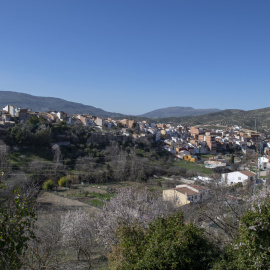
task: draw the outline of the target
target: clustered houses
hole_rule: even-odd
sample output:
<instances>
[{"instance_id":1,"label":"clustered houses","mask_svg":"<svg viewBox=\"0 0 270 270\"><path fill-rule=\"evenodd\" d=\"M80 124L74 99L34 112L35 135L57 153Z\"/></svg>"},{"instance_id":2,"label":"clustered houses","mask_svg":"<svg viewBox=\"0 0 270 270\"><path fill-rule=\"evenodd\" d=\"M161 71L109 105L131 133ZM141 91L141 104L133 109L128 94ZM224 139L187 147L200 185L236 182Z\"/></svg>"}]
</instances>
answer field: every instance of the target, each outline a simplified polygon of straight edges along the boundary
<instances>
[{"instance_id":1,"label":"clustered houses","mask_svg":"<svg viewBox=\"0 0 270 270\"><path fill-rule=\"evenodd\" d=\"M177 157L183 159L193 162L197 161L196 155L201 154L215 154L222 152L231 152L236 149L243 152L243 154L254 153L256 148L265 149L265 153L269 154L270 144L263 134L241 129L241 127L236 126L232 128L228 128L225 130L211 130L195 127L190 127L190 128L179 125L175 127L169 124L150 124L144 121L138 123L139 130L143 133L153 134L156 140L161 142L163 148L173 154ZM206 163L205 165L210 168L226 166L226 162L221 158L215 158Z\"/></svg>"},{"instance_id":2,"label":"clustered houses","mask_svg":"<svg viewBox=\"0 0 270 270\"><path fill-rule=\"evenodd\" d=\"M54 122L65 121L67 125L73 125L80 124L86 126L91 126L100 127L104 126L110 128L115 126L121 121L114 120L110 118L105 118L83 114L68 115L68 114L62 111L37 112L34 112L30 109L21 109L12 105L8 105L1 110L0 111L0 125L5 126L11 126L22 121L26 121L32 117L36 117L38 118L42 117L50 122Z\"/></svg>"},{"instance_id":3,"label":"clustered houses","mask_svg":"<svg viewBox=\"0 0 270 270\"><path fill-rule=\"evenodd\" d=\"M15 106L11 105L7 105L1 110L0 111L0 124L4 126L10 126L14 125L15 121L23 121L27 120L27 116L36 114L34 113L32 113L30 109L20 109Z\"/></svg>"},{"instance_id":4,"label":"clustered houses","mask_svg":"<svg viewBox=\"0 0 270 270\"><path fill-rule=\"evenodd\" d=\"M172 153L177 158L192 162L197 162L197 156L201 154L214 154L215 157L209 159L204 165L209 168L223 167L227 165L225 161L222 157L217 155L217 153L231 153L236 149L244 154L254 153L257 148L266 156L259 159L259 165L260 169L270 169L270 141L264 134L242 129L241 127L236 126L222 130L218 130L195 127L189 127L180 125L176 126L162 123L150 123L146 121L135 121L131 119L124 119L118 120L96 116L81 114L69 115L62 111L34 112L30 109L21 109L11 105L6 105L0 112L0 125L6 127L11 126L19 122L23 122L32 117L43 118L50 122L59 122L64 121L68 125L79 125L95 127L97 132L91 135L90 142L126 141L124 140L137 139L147 136L159 143L162 148ZM235 180L227 180L228 184L240 182Z\"/></svg>"},{"instance_id":5,"label":"clustered houses","mask_svg":"<svg viewBox=\"0 0 270 270\"><path fill-rule=\"evenodd\" d=\"M162 147L173 154L178 158L193 162L197 161L196 155L201 154L215 154L219 152L231 151L236 148L246 154L254 152L256 148L262 149L267 157L270 153L270 142L265 138L263 134L245 130L238 126L224 130L212 130L196 127L188 127L180 125L176 126L160 123L149 123L146 121L136 122L130 119L115 120L111 118L106 118L82 114L69 115L63 111L37 112L32 112L31 109L21 109L12 105L8 105L0 111L0 124L4 126L9 126L17 122L24 121L32 117L42 117L51 122L65 121L69 125L73 125L80 124L86 126L91 126L99 128L101 130L105 127L109 129L120 127L123 135L130 135L129 129L135 128L137 132L133 133L133 138L137 138L149 135L154 137L155 141L160 142ZM224 166L224 161L219 158L214 160L210 160L205 165L211 168L220 166Z\"/></svg>"}]
</instances>

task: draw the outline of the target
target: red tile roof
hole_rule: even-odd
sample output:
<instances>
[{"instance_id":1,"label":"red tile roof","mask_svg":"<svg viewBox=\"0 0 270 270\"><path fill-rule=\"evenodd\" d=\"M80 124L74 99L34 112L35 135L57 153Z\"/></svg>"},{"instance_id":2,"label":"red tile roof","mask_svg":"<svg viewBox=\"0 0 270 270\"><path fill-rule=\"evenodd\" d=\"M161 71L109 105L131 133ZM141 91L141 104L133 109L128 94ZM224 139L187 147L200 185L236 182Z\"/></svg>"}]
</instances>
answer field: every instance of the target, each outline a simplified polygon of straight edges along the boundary
<instances>
[{"instance_id":1,"label":"red tile roof","mask_svg":"<svg viewBox=\"0 0 270 270\"><path fill-rule=\"evenodd\" d=\"M255 173L254 173L250 171L246 170L244 171L240 171L241 173L247 176L255 176Z\"/></svg>"},{"instance_id":2,"label":"red tile roof","mask_svg":"<svg viewBox=\"0 0 270 270\"><path fill-rule=\"evenodd\" d=\"M189 196L198 194L198 192L196 192L186 187L183 187L179 188L175 188L173 189L185 195L188 195Z\"/></svg>"}]
</instances>

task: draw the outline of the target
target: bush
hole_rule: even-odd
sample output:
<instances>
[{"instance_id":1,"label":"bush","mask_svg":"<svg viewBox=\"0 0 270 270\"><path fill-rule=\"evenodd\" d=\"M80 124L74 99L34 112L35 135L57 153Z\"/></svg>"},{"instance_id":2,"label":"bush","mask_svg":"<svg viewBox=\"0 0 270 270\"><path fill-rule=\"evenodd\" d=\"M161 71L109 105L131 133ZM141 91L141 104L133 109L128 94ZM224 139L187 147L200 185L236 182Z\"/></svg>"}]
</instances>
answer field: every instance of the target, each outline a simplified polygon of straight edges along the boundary
<instances>
[{"instance_id":1,"label":"bush","mask_svg":"<svg viewBox=\"0 0 270 270\"><path fill-rule=\"evenodd\" d=\"M44 183L42 187L42 189L48 191L48 190L52 190L54 187L54 182L52 180L48 180L45 182Z\"/></svg>"},{"instance_id":2,"label":"bush","mask_svg":"<svg viewBox=\"0 0 270 270\"><path fill-rule=\"evenodd\" d=\"M104 206L104 202L97 199L93 199L92 201L91 199L91 205L95 207L102 208Z\"/></svg>"},{"instance_id":3,"label":"bush","mask_svg":"<svg viewBox=\"0 0 270 270\"><path fill-rule=\"evenodd\" d=\"M180 211L166 218L157 218L154 222L150 223L147 229L143 228L140 223L128 224L120 225L117 230L117 244L112 247L112 251L109 255L109 263L110 269L191 269L195 270L208 269L211 264L214 260L218 252L213 245L206 237L203 229L198 228L193 224L185 224L183 213Z\"/></svg>"},{"instance_id":4,"label":"bush","mask_svg":"<svg viewBox=\"0 0 270 270\"><path fill-rule=\"evenodd\" d=\"M28 197L21 196L19 188L13 191L14 195L14 199L12 199L13 208L10 205L11 201L5 205L1 201L0 208L0 269L10 269L8 270L22 269L24 262L24 255L28 248L28 242L35 238L34 231L34 223L36 220L36 216L32 201ZM5 187L0 181L0 190L4 189Z\"/></svg>"},{"instance_id":5,"label":"bush","mask_svg":"<svg viewBox=\"0 0 270 270\"><path fill-rule=\"evenodd\" d=\"M71 179L70 179L66 177L64 177L60 178L60 180L58 181L58 185L61 187L70 187L72 182Z\"/></svg>"}]
</instances>

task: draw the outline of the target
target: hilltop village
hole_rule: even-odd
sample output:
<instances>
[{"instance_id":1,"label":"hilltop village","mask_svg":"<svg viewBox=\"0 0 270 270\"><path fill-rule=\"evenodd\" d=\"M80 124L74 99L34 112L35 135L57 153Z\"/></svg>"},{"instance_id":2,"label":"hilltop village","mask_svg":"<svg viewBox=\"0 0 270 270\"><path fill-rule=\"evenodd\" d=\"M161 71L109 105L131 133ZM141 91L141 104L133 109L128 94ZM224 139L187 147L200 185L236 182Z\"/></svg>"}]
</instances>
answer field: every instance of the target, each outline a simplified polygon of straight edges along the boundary
<instances>
[{"instance_id":1,"label":"hilltop village","mask_svg":"<svg viewBox=\"0 0 270 270\"><path fill-rule=\"evenodd\" d=\"M52 124L62 123L68 126L79 126L92 128L88 142L93 143L107 143L113 141L120 142L131 141L135 141L145 137L150 138L162 148L170 153L176 158L195 163L202 164L207 168L215 169L220 172L229 172L236 168L236 166L232 166L236 159L240 160L247 156L257 156L257 163L242 164L239 169L257 171L269 169L270 165L270 139L265 134L250 130L243 129L239 126L217 128L197 127L191 127L180 125L174 126L170 124L158 123L143 121L136 121L132 119L118 119L106 118L82 114L70 115L62 111L38 112L32 112L31 109L20 109L15 106L8 105L0 111L0 125L4 128L11 127L19 123L23 123L30 119L43 119ZM59 135L57 139L50 144L55 145L67 145L70 143L66 135ZM238 181L233 179L230 183L244 182L244 178ZM261 174L266 177L266 172Z\"/></svg>"},{"instance_id":2,"label":"hilltop village","mask_svg":"<svg viewBox=\"0 0 270 270\"><path fill-rule=\"evenodd\" d=\"M213 128L177 125L144 121L136 121L132 119L117 119L81 114L69 115L63 111L33 112L29 109L20 109L12 105L8 105L0 111L0 124L2 128L2 132L17 125L21 126L21 133L10 132L15 134L11 140L18 144L18 138L25 136L25 141L20 143L26 147L28 138L22 130L26 130L23 125L30 122L34 127L31 132L36 132L37 142L34 140L33 144L42 145L50 144L54 156L60 156L55 159L59 161L61 156L64 164L85 173L79 175L80 179L91 179L100 182L112 180L122 180L129 179L133 181L146 180L158 174L163 177L167 175L170 179L182 179L178 182L169 184L170 190L163 190L163 200L177 200L176 205L184 205L196 202L201 202L210 196L210 191L208 187L203 187L215 180L222 184L232 186L237 184L243 186L255 184L259 185L268 183L270 163L270 139L265 134L250 130L243 129L239 126ZM91 145L99 146L112 144L113 142L124 145L141 143L141 151L152 149L160 149L175 160L182 160L186 162L183 168L165 170L161 172L157 169L151 169L151 157L146 155L142 152L136 152L135 162L142 164L135 167L133 173L127 157L120 161L125 163L126 176L119 176L119 164L116 165L112 162L108 162L110 173L107 172L107 168L98 173L100 158L107 159L99 156L104 154L91 153ZM71 127L84 129L87 140L76 139L67 131L57 131L53 137L48 129L49 125L56 130L60 127ZM89 170L87 155L94 157L93 162L97 164ZM197 166L187 171L188 163ZM75 148L81 148L76 152ZM101 150L93 149L97 152Z\"/></svg>"},{"instance_id":3,"label":"hilltop village","mask_svg":"<svg viewBox=\"0 0 270 270\"><path fill-rule=\"evenodd\" d=\"M121 119L107 118L82 114L69 115L63 111L33 112L29 108L21 109L8 104L0 112L0 179L7 187L2 194L7 202L12 198L13 190L19 186L23 192L35 200L38 219L35 232L38 237L31 240L23 263L32 267L38 265L59 269L59 265L77 265L79 261L82 269L93 264L98 269L114 269L113 264L118 261L119 256L111 257L114 253L108 243L116 242L117 232L123 222L129 225L136 224L144 231L149 231L148 223L157 224L175 219L178 227L168 225L170 229L165 228L164 234L172 233L170 241L166 244L169 248L177 233L174 228L181 231L192 223L196 232L206 232L208 242L221 254L231 242L236 240L241 223L240 219L252 204L268 198L270 159L270 139L266 134L244 129L239 126L196 126L176 125L125 118ZM209 262L223 264L214 253ZM85 250L84 259L79 258L81 249ZM190 246L189 254L193 254L197 249ZM66 251L63 255L60 247L64 247ZM176 242L175 249L182 247ZM168 257L173 256L174 251L169 253ZM212 269L207 266L198 269ZM130 234L123 234L123 239ZM171 269L171 265L163 269ZM198 262L190 260L191 264ZM74 230L79 234L73 235Z\"/></svg>"}]
</instances>

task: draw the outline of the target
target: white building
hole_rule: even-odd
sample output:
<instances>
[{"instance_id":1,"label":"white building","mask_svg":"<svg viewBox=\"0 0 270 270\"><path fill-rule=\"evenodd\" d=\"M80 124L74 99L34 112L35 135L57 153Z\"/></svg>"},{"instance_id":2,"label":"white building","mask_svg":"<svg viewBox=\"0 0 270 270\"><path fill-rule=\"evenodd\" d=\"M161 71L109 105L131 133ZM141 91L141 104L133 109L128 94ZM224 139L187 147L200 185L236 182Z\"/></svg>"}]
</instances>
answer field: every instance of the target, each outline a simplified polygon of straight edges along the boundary
<instances>
[{"instance_id":1,"label":"white building","mask_svg":"<svg viewBox=\"0 0 270 270\"><path fill-rule=\"evenodd\" d=\"M258 160L259 168L263 170L270 169L270 158L265 157L262 157L258 158Z\"/></svg>"},{"instance_id":2,"label":"white building","mask_svg":"<svg viewBox=\"0 0 270 270\"><path fill-rule=\"evenodd\" d=\"M250 171L247 170L243 171L238 171L229 173L225 173L221 175L221 182L227 185L231 185L239 183L243 183L244 184L248 182L249 181L254 181L255 179L255 173L254 173Z\"/></svg>"},{"instance_id":3,"label":"white building","mask_svg":"<svg viewBox=\"0 0 270 270\"><path fill-rule=\"evenodd\" d=\"M18 116L17 114L18 110L16 106L10 105L8 105L2 109L7 112L12 116L10 117L14 117Z\"/></svg>"},{"instance_id":4,"label":"white building","mask_svg":"<svg viewBox=\"0 0 270 270\"><path fill-rule=\"evenodd\" d=\"M103 123L103 119L100 117L96 117L96 119L94 121L96 125L102 127Z\"/></svg>"}]
</instances>

